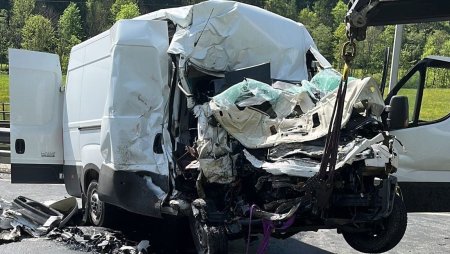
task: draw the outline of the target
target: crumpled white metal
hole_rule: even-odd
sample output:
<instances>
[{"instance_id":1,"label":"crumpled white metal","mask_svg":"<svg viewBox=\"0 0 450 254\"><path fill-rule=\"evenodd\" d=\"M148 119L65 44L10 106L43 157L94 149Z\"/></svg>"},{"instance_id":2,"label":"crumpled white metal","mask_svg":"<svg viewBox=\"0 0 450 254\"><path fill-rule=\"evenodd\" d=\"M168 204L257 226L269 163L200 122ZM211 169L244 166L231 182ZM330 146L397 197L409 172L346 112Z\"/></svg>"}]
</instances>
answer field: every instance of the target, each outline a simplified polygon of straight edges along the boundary
<instances>
[{"instance_id":1,"label":"crumpled white metal","mask_svg":"<svg viewBox=\"0 0 450 254\"><path fill-rule=\"evenodd\" d=\"M398 167L398 155L390 153L388 147L380 143L385 139L383 132L370 139L361 139L353 141L341 148L340 146L338 160L335 168L337 169L342 168L345 164L350 165L356 161L364 160L367 166L378 167L385 167L385 164L389 163L396 168ZM270 162L259 160L244 148L244 154L246 158L254 167L263 169L272 174L276 175L285 174L293 176L306 177L311 177L320 171L320 163L308 163L307 161L291 158L281 159L274 162ZM359 154L360 156L355 156Z\"/></svg>"},{"instance_id":2,"label":"crumpled white metal","mask_svg":"<svg viewBox=\"0 0 450 254\"><path fill-rule=\"evenodd\" d=\"M305 27L301 24L257 7L232 1L206 1L195 5L162 10L141 16L135 19L154 20L170 20L177 25L177 30L168 49L168 53L180 55L199 67L211 71L219 72L235 70L267 62L271 62L271 77L275 79L295 81L300 81L308 78L306 64L306 53L311 47L316 48L315 43ZM322 57L323 63L329 67L328 62ZM319 55L318 51L313 52Z\"/></svg>"},{"instance_id":3,"label":"crumpled white metal","mask_svg":"<svg viewBox=\"0 0 450 254\"><path fill-rule=\"evenodd\" d=\"M236 105L229 104L225 106L216 103L213 99L209 104L215 117L225 130L247 148L258 148L271 147L279 144L310 141L323 137L328 133L328 128L336 98L337 91L333 91L321 99L314 108L297 118L286 118L286 114L274 118L248 107L240 110ZM379 117L384 109L384 103L376 82L371 78L366 78L362 80L356 80L349 82L345 100L342 124L342 127L346 125L356 104L363 101L365 105L370 108L371 117ZM294 104L301 104L301 97L290 98L290 102ZM285 107L286 103L277 104L274 108L274 112L278 106ZM282 101L289 101L288 96Z\"/></svg>"},{"instance_id":4,"label":"crumpled white metal","mask_svg":"<svg viewBox=\"0 0 450 254\"><path fill-rule=\"evenodd\" d=\"M166 51L168 47L167 23L162 21L128 20L122 20L115 24L111 30L112 45L111 52L112 63L111 74L111 82L106 101L101 127L101 151L105 164L116 170L149 171L162 175L169 175L167 155L155 153L153 147L155 138L159 132L164 136L168 135L166 126L167 122L164 115L169 94L168 79L168 57ZM171 145L168 141L166 147Z\"/></svg>"}]
</instances>

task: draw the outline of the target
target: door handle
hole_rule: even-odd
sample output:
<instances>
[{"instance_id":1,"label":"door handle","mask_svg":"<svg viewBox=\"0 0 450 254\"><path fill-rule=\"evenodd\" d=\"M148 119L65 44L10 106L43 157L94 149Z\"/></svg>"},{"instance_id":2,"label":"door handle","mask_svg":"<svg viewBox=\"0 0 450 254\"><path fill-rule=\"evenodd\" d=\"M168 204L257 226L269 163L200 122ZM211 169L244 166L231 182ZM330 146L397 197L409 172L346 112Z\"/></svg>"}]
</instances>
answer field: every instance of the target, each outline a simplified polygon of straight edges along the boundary
<instances>
[{"instance_id":1,"label":"door handle","mask_svg":"<svg viewBox=\"0 0 450 254\"><path fill-rule=\"evenodd\" d=\"M22 139L16 139L15 144L15 150L17 154L24 154L25 150L25 141Z\"/></svg>"}]
</instances>

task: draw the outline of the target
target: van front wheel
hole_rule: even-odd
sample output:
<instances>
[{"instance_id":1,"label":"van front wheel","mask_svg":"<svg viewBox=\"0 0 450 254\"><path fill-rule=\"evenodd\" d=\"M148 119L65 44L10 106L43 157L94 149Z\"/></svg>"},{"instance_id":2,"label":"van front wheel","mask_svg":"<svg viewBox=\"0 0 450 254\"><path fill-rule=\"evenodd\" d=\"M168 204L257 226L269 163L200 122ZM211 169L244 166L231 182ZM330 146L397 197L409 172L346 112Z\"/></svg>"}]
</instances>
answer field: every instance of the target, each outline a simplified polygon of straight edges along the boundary
<instances>
[{"instance_id":1,"label":"van front wheel","mask_svg":"<svg viewBox=\"0 0 450 254\"><path fill-rule=\"evenodd\" d=\"M96 180L92 180L88 186L87 195L87 211L90 222L95 226L105 227L106 226L111 225L115 212L115 210L113 206L109 204L105 203L99 199L98 188L98 183Z\"/></svg>"},{"instance_id":2,"label":"van front wheel","mask_svg":"<svg viewBox=\"0 0 450 254\"><path fill-rule=\"evenodd\" d=\"M189 219L192 236L198 254L217 254L228 253L228 240L226 234L225 227L220 225L214 226L203 223L198 220L198 219L191 215Z\"/></svg>"},{"instance_id":3,"label":"van front wheel","mask_svg":"<svg viewBox=\"0 0 450 254\"><path fill-rule=\"evenodd\" d=\"M380 224L371 231L366 233L357 233L343 232L344 238L349 245L360 252L369 253L381 253L386 252L395 247L401 240L407 228L407 214L405 205L402 199L399 195L396 195L394 202L393 209L390 215L386 218L382 220Z\"/></svg>"}]
</instances>

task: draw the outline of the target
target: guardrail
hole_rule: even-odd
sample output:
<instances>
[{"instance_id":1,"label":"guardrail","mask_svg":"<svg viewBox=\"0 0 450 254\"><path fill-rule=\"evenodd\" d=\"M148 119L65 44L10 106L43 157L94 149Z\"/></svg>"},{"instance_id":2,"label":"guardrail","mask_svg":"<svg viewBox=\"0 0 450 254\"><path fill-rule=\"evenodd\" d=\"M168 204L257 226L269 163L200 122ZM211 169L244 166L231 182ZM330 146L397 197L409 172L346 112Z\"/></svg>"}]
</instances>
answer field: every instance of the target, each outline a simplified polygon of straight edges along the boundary
<instances>
[{"instance_id":1,"label":"guardrail","mask_svg":"<svg viewBox=\"0 0 450 254\"><path fill-rule=\"evenodd\" d=\"M10 103L5 102L1 102L0 105L0 163L9 164L10 162Z\"/></svg>"},{"instance_id":2,"label":"guardrail","mask_svg":"<svg viewBox=\"0 0 450 254\"><path fill-rule=\"evenodd\" d=\"M7 128L9 128L10 124L10 103L5 102L1 102L0 105L0 127Z\"/></svg>"}]
</instances>

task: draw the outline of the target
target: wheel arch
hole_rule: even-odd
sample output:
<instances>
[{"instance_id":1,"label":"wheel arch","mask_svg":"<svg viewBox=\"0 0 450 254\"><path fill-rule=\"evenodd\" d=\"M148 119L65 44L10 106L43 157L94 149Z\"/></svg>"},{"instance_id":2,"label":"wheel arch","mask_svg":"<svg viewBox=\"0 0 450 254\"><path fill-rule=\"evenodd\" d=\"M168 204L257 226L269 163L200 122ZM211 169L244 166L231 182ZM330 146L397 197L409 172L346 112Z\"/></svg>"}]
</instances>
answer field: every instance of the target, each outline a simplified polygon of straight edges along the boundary
<instances>
[{"instance_id":1,"label":"wheel arch","mask_svg":"<svg viewBox=\"0 0 450 254\"><path fill-rule=\"evenodd\" d=\"M85 193L85 195L90 182L93 180L97 180L97 183L99 180L100 170L95 164L89 163L84 166L82 175L83 177L81 182L82 184L83 193Z\"/></svg>"}]
</instances>

